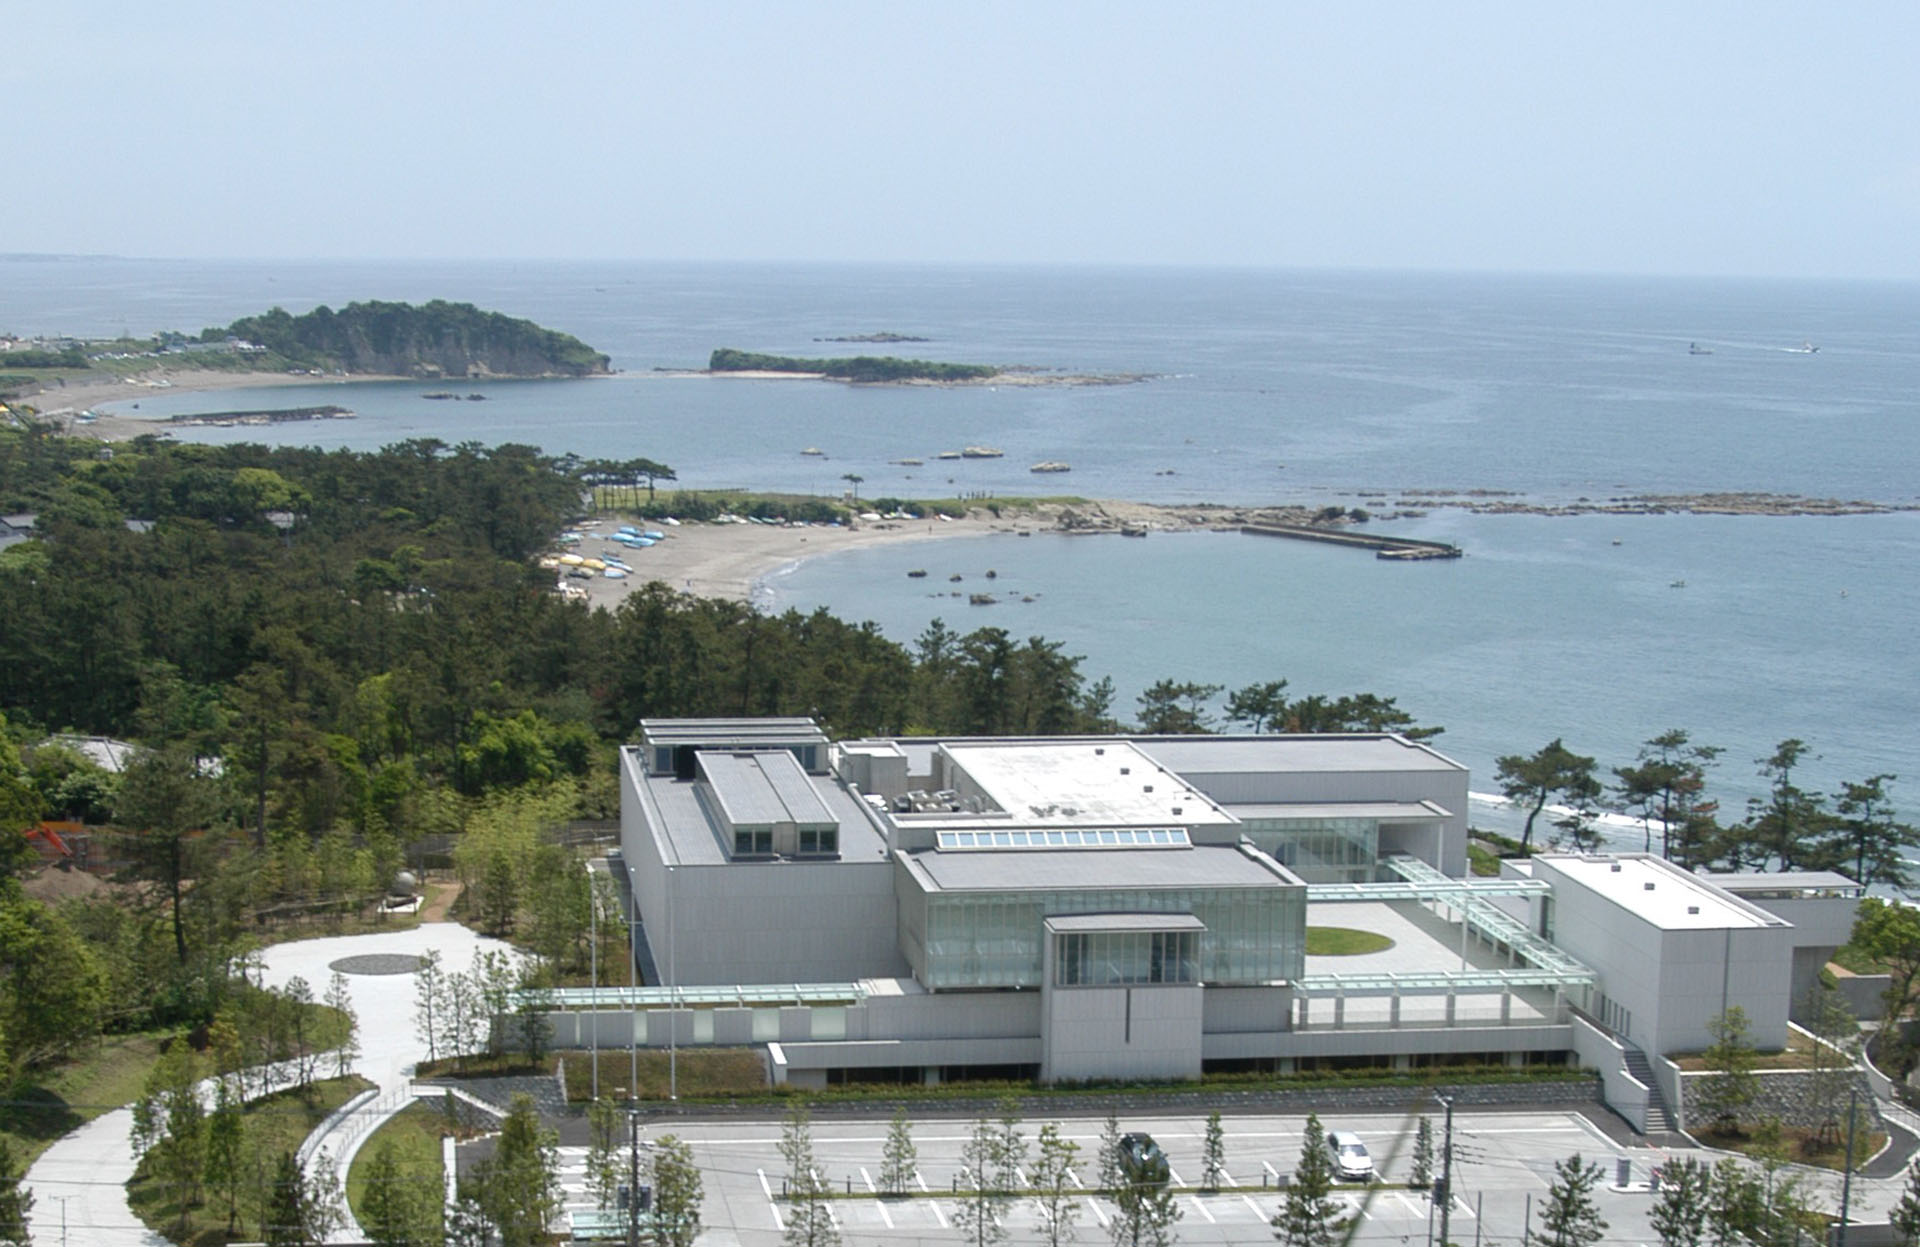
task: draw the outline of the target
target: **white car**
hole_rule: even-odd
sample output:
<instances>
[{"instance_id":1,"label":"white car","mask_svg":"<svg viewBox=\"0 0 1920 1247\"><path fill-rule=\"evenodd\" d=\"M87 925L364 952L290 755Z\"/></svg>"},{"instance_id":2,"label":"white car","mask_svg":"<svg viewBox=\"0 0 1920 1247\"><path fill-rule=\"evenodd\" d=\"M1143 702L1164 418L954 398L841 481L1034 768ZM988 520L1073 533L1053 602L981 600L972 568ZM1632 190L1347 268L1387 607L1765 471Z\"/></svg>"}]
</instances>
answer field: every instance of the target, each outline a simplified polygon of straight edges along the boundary
<instances>
[{"instance_id":1,"label":"white car","mask_svg":"<svg viewBox=\"0 0 1920 1247\"><path fill-rule=\"evenodd\" d=\"M1326 1141L1336 1178L1341 1181L1358 1182L1371 1181L1374 1176L1374 1169L1368 1149L1356 1134L1346 1131L1332 1131L1327 1134Z\"/></svg>"}]
</instances>

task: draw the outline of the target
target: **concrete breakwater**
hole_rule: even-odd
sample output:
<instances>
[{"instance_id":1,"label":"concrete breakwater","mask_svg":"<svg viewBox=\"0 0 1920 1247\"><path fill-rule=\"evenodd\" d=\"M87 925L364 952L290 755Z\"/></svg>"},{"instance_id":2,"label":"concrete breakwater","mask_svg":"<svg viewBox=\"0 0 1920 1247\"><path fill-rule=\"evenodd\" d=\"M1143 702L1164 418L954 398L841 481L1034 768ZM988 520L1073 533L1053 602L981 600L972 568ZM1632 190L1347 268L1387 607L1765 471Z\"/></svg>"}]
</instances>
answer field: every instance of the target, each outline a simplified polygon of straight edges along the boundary
<instances>
[{"instance_id":1,"label":"concrete breakwater","mask_svg":"<svg viewBox=\"0 0 1920 1247\"><path fill-rule=\"evenodd\" d=\"M354 418L355 412L336 405L317 406L281 409L242 410L176 415L169 418L169 423L176 425L206 426L264 425L300 421Z\"/></svg>"},{"instance_id":2,"label":"concrete breakwater","mask_svg":"<svg viewBox=\"0 0 1920 1247\"><path fill-rule=\"evenodd\" d=\"M1267 523L1243 525L1239 531L1246 534L1300 539L1374 550L1378 558L1399 561L1418 561L1461 558L1464 551L1450 543L1387 536L1311 526Z\"/></svg>"}]
</instances>

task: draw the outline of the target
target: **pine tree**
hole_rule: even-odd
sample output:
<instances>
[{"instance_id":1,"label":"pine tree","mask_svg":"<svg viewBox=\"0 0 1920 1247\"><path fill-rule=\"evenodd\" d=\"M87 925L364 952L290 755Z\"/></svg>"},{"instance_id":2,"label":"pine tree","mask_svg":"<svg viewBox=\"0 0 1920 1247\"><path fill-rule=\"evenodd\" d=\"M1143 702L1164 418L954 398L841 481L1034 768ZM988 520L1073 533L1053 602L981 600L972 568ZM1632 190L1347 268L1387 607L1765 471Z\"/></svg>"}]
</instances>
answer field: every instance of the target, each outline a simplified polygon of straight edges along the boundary
<instances>
[{"instance_id":1,"label":"pine tree","mask_svg":"<svg viewBox=\"0 0 1920 1247\"><path fill-rule=\"evenodd\" d=\"M436 1062L440 1058L445 1024L442 1015L441 1004L444 992L443 974L438 953L431 950L421 955L415 974L416 991L415 1024L417 1036L427 1049L428 1063Z\"/></svg>"},{"instance_id":2,"label":"pine tree","mask_svg":"<svg viewBox=\"0 0 1920 1247\"><path fill-rule=\"evenodd\" d=\"M1224 1134L1220 1112L1216 1109L1209 1113L1205 1128L1203 1158L1203 1188L1211 1191L1219 1191L1225 1177Z\"/></svg>"},{"instance_id":3,"label":"pine tree","mask_svg":"<svg viewBox=\"0 0 1920 1247\"><path fill-rule=\"evenodd\" d=\"M230 1078L221 1078L216 1082L214 1109L208 1117L205 1174L206 1181L226 1205L229 1237L237 1236L239 1195L245 1176L245 1129L241 1106Z\"/></svg>"},{"instance_id":4,"label":"pine tree","mask_svg":"<svg viewBox=\"0 0 1920 1247\"><path fill-rule=\"evenodd\" d=\"M1608 1224L1601 1216L1593 1199L1593 1192L1601 1176L1600 1165L1585 1163L1577 1153L1555 1165L1555 1180L1550 1186L1543 1209L1541 1240L1545 1247L1589 1247L1603 1237Z\"/></svg>"},{"instance_id":5,"label":"pine tree","mask_svg":"<svg viewBox=\"0 0 1920 1247\"><path fill-rule=\"evenodd\" d=\"M1430 1119L1422 1115L1418 1122L1412 1158L1412 1172L1410 1185L1417 1189L1426 1189L1431 1187L1434 1177L1434 1163L1435 1157L1433 1131Z\"/></svg>"},{"instance_id":6,"label":"pine tree","mask_svg":"<svg viewBox=\"0 0 1920 1247\"><path fill-rule=\"evenodd\" d=\"M438 1227L422 1186L401 1172L395 1148L390 1141L382 1140L369 1159L358 1220L374 1247L421 1247L436 1235Z\"/></svg>"},{"instance_id":7,"label":"pine tree","mask_svg":"<svg viewBox=\"0 0 1920 1247\"><path fill-rule=\"evenodd\" d=\"M897 1196L905 1194L916 1172L917 1162L917 1150L912 1140L907 1110L903 1107L897 1110L890 1125L883 1152L883 1162L880 1186L884 1193Z\"/></svg>"},{"instance_id":8,"label":"pine tree","mask_svg":"<svg viewBox=\"0 0 1920 1247\"><path fill-rule=\"evenodd\" d=\"M1900 1234L1905 1247L1920 1247L1920 1165L1909 1166L1908 1178L1903 1194L1889 1215L1889 1222Z\"/></svg>"},{"instance_id":9,"label":"pine tree","mask_svg":"<svg viewBox=\"0 0 1920 1247\"><path fill-rule=\"evenodd\" d=\"M27 1247L30 1242L29 1216L34 1204L34 1193L21 1185L23 1170L14 1157L11 1141L0 1136L0 1242L13 1247Z\"/></svg>"},{"instance_id":10,"label":"pine tree","mask_svg":"<svg viewBox=\"0 0 1920 1247\"><path fill-rule=\"evenodd\" d=\"M783 1128L780 1151L788 1166L787 1184L788 1220L784 1240L788 1247L837 1247L841 1240L812 1151L809 1110L804 1100L794 1100Z\"/></svg>"},{"instance_id":11,"label":"pine tree","mask_svg":"<svg viewBox=\"0 0 1920 1247\"><path fill-rule=\"evenodd\" d=\"M1341 1208L1331 1197L1334 1175L1323 1128L1316 1115L1310 1114L1306 1120L1300 1159L1289 1181L1284 1200L1272 1223L1288 1247L1331 1247L1335 1223Z\"/></svg>"},{"instance_id":12,"label":"pine tree","mask_svg":"<svg viewBox=\"0 0 1920 1247\"><path fill-rule=\"evenodd\" d=\"M1001 1215L1003 1205L1011 1200L998 1183L1003 1148L1000 1131L984 1118L977 1121L961 1155L961 1167L967 1189L960 1192L953 1219L955 1227L973 1247L985 1247L1005 1241L1006 1232Z\"/></svg>"},{"instance_id":13,"label":"pine tree","mask_svg":"<svg viewBox=\"0 0 1920 1247\"><path fill-rule=\"evenodd\" d=\"M323 1242L345 1220L340 1204L340 1184L330 1159L323 1155L318 1157L311 1174L303 1168L293 1152L285 1151L280 1156L263 1211L262 1237L269 1247L312 1247Z\"/></svg>"},{"instance_id":14,"label":"pine tree","mask_svg":"<svg viewBox=\"0 0 1920 1247\"><path fill-rule=\"evenodd\" d=\"M1754 1071L1756 1056L1751 1040L1750 1025L1743 1007L1734 1004L1708 1024L1715 1041L1701 1054L1711 1074L1703 1083L1700 1099L1703 1108L1713 1116L1716 1128L1725 1131L1735 1129L1742 1112L1752 1104L1758 1093L1758 1079Z\"/></svg>"},{"instance_id":15,"label":"pine tree","mask_svg":"<svg viewBox=\"0 0 1920 1247\"><path fill-rule=\"evenodd\" d=\"M1111 1193L1119 1189L1121 1178L1119 1153L1121 1136L1117 1117L1110 1112L1105 1120L1099 1142L1097 1187L1104 1192Z\"/></svg>"},{"instance_id":16,"label":"pine tree","mask_svg":"<svg viewBox=\"0 0 1920 1247\"><path fill-rule=\"evenodd\" d=\"M1079 1150L1078 1144L1063 1137L1055 1123L1050 1122L1043 1125L1038 1135L1036 1159L1032 1179L1046 1228L1048 1247L1058 1247L1075 1239L1074 1223L1079 1211L1079 1202L1072 1189L1075 1184L1072 1173L1073 1161Z\"/></svg>"},{"instance_id":17,"label":"pine tree","mask_svg":"<svg viewBox=\"0 0 1920 1247\"><path fill-rule=\"evenodd\" d=\"M1026 1146L1024 1137L1018 1127L1020 1122L1018 1101L1013 1096L1004 1096L999 1101L999 1125L994 1137L993 1184L996 1191L1011 1194L1021 1187L1020 1172L1026 1161Z\"/></svg>"},{"instance_id":18,"label":"pine tree","mask_svg":"<svg viewBox=\"0 0 1920 1247\"><path fill-rule=\"evenodd\" d=\"M650 1166L653 1194L651 1221L653 1242L664 1247L691 1247L700 1230L700 1209L703 1193L701 1177L690 1146L673 1135L664 1135L654 1142Z\"/></svg>"},{"instance_id":19,"label":"pine tree","mask_svg":"<svg viewBox=\"0 0 1920 1247\"><path fill-rule=\"evenodd\" d=\"M1167 1247L1172 1241L1172 1227L1181 1218L1181 1211L1169 1187L1155 1183L1123 1181L1113 1198L1118 1212L1109 1227L1112 1242L1118 1247Z\"/></svg>"},{"instance_id":20,"label":"pine tree","mask_svg":"<svg viewBox=\"0 0 1920 1247\"><path fill-rule=\"evenodd\" d=\"M474 1182L484 1213L506 1247L528 1247L544 1239L546 1228L561 1209L555 1134L542 1127L530 1096L515 1095L491 1157L473 1167Z\"/></svg>"},{"instance_id":21,"label":"pine tree","mask_svg":"<svg viewBox=\"0 0 1920 1247\"><path fill-rule=\"evenodd\" d=\"M343 1019L344 1033L335 1051L335 1077L346 1078L360 1054L358 1020L352 1004L352 995L346 976L337 970L331 976L324 1003L339 1013Z\"/></svg>"},{"instance_id":22,"label":"pine tree","mask_svg":"<svg viewBox=\"0 0 1920 1247\"><path fill-rule=\"evenodd\" d=\"M587 1109L590 1141L585 1167L587 1190L594 1198L598 1209L605 1210L614 1204L622 1178L620 1146L624 1132L621 1110L616 1102L605 1095L590 1104Z\"/></svg>"},{"instance_id":23,"label":"pine tree","mask_svg":"<svg viewBox=\"0 0 1920 1247\"><path fill-rule=\"evenodd\" d=\"M1706 1237L1711 1209L1711 1171L1704 1163L1688 1159L1669 1161L1662 1169L1660 1193L1650 1213L1650 1222L1664 1247L1702 1247Z\"/></svg>"}]
</instances>

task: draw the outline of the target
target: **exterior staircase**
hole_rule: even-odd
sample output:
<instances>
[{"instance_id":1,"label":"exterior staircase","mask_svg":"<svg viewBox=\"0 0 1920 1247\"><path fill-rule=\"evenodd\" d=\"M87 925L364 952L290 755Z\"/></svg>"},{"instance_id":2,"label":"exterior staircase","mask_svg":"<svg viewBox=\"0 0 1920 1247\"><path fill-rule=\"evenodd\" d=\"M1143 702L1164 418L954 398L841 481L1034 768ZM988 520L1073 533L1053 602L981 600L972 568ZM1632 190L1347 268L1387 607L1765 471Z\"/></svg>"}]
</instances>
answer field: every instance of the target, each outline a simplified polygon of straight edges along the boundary
<instances>
[{"instance_id":1,"label":"exterior staircase","mask_svg":"<svg viewBox=\"0 0 1920 1247\"><path fill-rule=\"evenodd\" d=\"M1623 1061L1629 1074L1648 1088L1649 1095L1643 1132L1651 1134L1657 1132L1678 1133L1679 1129L1646 1056L1640 1049L1622 1042Z\"/></svg>"}]
</instances>

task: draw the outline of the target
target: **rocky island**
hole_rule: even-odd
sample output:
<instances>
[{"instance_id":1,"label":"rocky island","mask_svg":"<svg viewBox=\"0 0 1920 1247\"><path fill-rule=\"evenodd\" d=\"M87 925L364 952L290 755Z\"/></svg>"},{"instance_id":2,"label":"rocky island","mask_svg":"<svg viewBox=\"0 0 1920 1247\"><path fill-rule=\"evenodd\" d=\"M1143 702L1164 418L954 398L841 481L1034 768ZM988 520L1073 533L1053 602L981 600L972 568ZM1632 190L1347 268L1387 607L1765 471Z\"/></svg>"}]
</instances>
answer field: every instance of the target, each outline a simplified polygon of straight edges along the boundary
<instances>
[{"instance_id":1,"label":"rocky island","mask_svg":"<svg viewBox=\"0 0 1920 1247\"><path fill-rule=\"evenodd\" d=\"M569 334L467 304L434 300L422 305L375 301L351 303L336 312L324 305L297 317L279 308L201 333L200 343L237 342L263 349L268 358L257 363L363 375L429 377L573 377L608 374L610 358Z\"/></svg>"}]
</instances>

